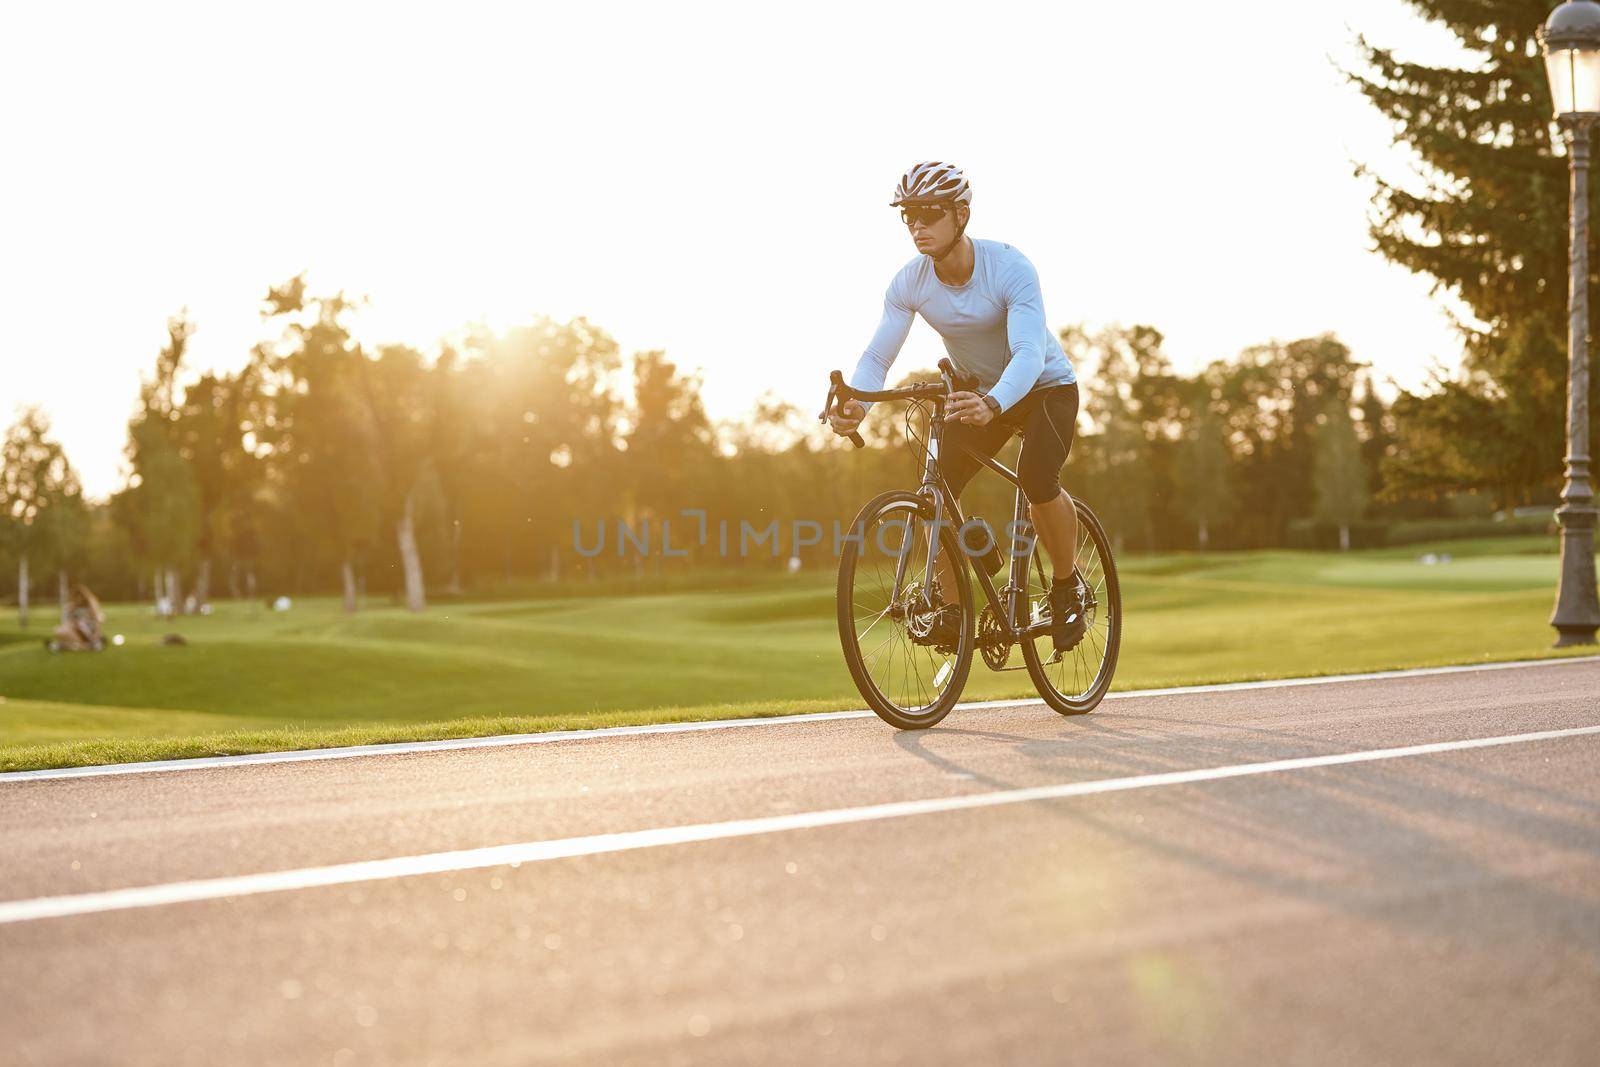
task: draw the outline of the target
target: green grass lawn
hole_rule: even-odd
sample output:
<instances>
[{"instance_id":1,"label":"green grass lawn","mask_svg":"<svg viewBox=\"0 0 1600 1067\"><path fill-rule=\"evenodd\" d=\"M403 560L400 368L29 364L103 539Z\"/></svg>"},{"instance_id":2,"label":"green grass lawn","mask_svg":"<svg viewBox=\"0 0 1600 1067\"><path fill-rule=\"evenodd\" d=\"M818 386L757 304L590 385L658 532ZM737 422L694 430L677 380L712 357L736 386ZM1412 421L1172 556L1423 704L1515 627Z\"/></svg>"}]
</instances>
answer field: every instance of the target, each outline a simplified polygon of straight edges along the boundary
<instances>
[{"instance_id":1,"label":"green grass lawn","mask_svg":"<svg viewBox=\"0 0 1600 1067\"><path fill-rule=\"evenodd\" d=\"M346 618L335 600L298 601L288 614L222 602L213 616L160 622L141 604L108 607L107 633L124 633L127 644L98 655L51 655L42 648L48 612L27 632L10 619L0 630L0 770L687 719L781 714L862 706L841 660L834 620L832 573L811 572L708 590L677 589L654 595L573 596L441 605L418 617L387 606ZM1135 557L1122 566L1127 625L1116 688L1123 689L1550 656L1553 632L1548 625L1557 573L1554 538L1526 536L1342 554L1275 551ZM993 674L975 663L967 699L1031 695L1025 672ZM1427 552L1449 552L1451 563L1426 567L1417 558ZM175 630L190 644L165 647L158 638Z\"/></svg>"}]
</instances>

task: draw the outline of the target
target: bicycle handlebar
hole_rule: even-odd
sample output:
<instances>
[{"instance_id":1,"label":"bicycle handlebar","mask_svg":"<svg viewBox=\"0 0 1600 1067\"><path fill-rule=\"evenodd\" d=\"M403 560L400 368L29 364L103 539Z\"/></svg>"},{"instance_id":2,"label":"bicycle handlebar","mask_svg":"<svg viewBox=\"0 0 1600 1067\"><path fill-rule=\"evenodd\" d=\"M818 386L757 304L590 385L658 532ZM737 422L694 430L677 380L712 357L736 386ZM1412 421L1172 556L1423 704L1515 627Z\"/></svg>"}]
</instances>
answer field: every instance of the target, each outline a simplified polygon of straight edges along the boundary
<instances>
[{"instance_id":1,"label":"bicycle handlebar","mask_svg":"<svg viewBox=\"0 0 1600 1067\"><path fill-rule=\"evenodd\" d=\"M841 402L845 400L861 400L875 403L906 399L924 399L936 396L947 396L952 389L946 382L920 382L896 389L873 391L857 390L843 382L841 371L831 371L832 392Z\"/></svg>"},{"instance_id":2,"label":"bicycle handlebar","mask_svg":"<svg viewBox=\"0 0 1600 1067\"><path fill-rule=\"evenodd\" d=\"M977 389L976 377L959 374L948 358L941 358L939 362L941 377L938 382L917 382L900 388L875 391L856 390L844 382L841 370L835 370L830 373L830 386L823 410L818 417L820 422L827 422L830 414L836 409L842 411L844 401L859 400L876 403L897 400L914 400L943 398L955 391ZM858 432L852 431L848 436L857 449L864 447L864 442Z\"/></svg>"},{"instance_id":3,"label":"bicycle handlebar","mask_svg":"<svg viewBox=\"0 0 1600 1067\"><path fill-rule=\"evenodd\" d=\"M830 376L830 386L824 406L818 417L819 422L827 422L830 414L837 408L842 415L842 405L846 400L859 398L855 392L843 382L842 373L838 370L833 370ZM852 431L847 435L856 448L864 448L864 441L858 432Z\"/></svg>"}]
</instances>

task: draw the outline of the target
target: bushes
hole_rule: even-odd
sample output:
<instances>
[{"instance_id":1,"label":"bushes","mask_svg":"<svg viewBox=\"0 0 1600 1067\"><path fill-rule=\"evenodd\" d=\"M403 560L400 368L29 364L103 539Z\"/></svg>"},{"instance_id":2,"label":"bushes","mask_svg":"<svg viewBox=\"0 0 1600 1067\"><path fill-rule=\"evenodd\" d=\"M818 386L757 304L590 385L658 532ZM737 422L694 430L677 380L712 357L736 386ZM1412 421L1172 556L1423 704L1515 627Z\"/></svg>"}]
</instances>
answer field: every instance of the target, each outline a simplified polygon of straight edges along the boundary
<instances>
[{"instance_id":1,"label":"bushes","mask_svg":"<svg viewBox=\"0 0 1600 1067\"><path fill-rule=\"evenodd\" d=\"M1452 519L1399 522L1392 524L1387 544L1400 545L1436 540L1555 533L1558 529L1551 513L1540 515L1502 519Z\"/></svg>"},{"instance_id":2,"label":"bushes","mask_svg":"<svg viewBox=\"0 0 1600 1067\"><path fill-rule=\"evenodd\" d=\"M1290 520L1286 528L1285 546L1294 549L1338 549L1340 545L1340 532L1338 524L1311 519ZM1387 533L1392 524L1381 520L1362 520L1349 524L1350 545L1351 549L1379 548L1388 544Z\"/></svg>"},{"instance_id":3,"label":"bushes","mask_svg":"<svg viewBox=\"0 0 1600 1067\"><path fill-rule=\"evenodd\" d=\"M1445 518L1389 521L1383 520L1365 520L1350 524L1350 548L1377 548L1443 540L1555 533L1558 527L1550 514L1505 518L1503 519ZM1339 549L1338 525L1309 519L1300 519L1289 522L1285 538L1287 547L1298 549Z\"/></svg>"}]
</instances>

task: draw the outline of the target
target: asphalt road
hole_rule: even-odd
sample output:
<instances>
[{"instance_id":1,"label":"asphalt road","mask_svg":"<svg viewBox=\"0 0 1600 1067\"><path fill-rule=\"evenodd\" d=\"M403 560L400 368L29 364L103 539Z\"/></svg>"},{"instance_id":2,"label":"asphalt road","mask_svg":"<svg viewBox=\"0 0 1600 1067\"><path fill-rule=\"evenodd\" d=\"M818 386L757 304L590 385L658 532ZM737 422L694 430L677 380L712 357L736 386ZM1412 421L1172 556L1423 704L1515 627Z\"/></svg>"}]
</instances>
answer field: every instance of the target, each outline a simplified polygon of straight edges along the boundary
<instances>
[{"instance_id":1,"label":"asphalt road","mask_svg":"<svg viewBox=\"0 0 1600 1067\"><path fill-rule=\"evenodd\" d=\"M629 736L501 748L51 781L0 781L0 1064L1046 1063L1592 1063L1600 1051L1600 734L1568 734L1465 749L1448 743L1600 726L1600 661L1504 670L1111 700L1091 716L1065 720L1037 705L961 710L928 733L898 735L872 717ZM462 850L526 844L516 866ZM65 897L83 913L42 917L40 900ZM1440 745L1327 765L1316 757Z\"/></svg>"}]
</instances>

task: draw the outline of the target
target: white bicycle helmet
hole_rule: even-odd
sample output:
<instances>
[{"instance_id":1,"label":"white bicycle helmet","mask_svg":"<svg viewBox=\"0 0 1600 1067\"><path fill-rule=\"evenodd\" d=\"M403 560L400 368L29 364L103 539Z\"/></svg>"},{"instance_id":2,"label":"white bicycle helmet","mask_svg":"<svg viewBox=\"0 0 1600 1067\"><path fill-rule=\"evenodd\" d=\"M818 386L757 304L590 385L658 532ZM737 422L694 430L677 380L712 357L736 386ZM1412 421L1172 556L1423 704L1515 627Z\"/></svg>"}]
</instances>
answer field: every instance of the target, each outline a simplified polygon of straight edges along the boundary
<instances>
[{"instance_id":1,"label":"white bicycle helmet","mask_svg":"<svg viewBox=\"0 0 1600 1067\"><path fill-rule=\"evenodd\" d=\"M972 199L971 188L961 168L951 163L935 161L914 164L901 178L890 206L898 207L905 204L949 202L970 204Z\"/></svg>"}]
</instances>

